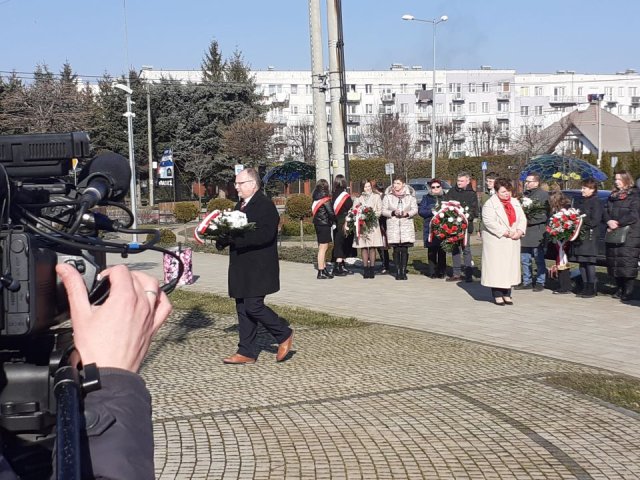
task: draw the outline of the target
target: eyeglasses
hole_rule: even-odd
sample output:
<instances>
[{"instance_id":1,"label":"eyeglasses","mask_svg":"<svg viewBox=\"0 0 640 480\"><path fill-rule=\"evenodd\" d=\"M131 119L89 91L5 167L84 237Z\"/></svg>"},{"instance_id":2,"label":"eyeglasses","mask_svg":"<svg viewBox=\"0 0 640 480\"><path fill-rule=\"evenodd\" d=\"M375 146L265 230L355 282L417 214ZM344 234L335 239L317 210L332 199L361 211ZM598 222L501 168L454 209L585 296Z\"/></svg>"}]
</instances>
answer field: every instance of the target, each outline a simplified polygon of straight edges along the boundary
<instances>
[{"instance_id":1,"label":"eyeglasses","mask_svg":"<svg viewBox=\"0 0 640 480\"><path fill-rule=\"evenodd\" d=\"M432 185L431 188L434 189L438 189L442 187L439 185Z\"/></svg>"},{"instance_id":2,"label":"eyeglasses","mask_svg":"<svg viewBox=\"0 0 640 480\"><path fill-rule=\"evenodd\" d=\"M535 180L531 180L525 179L525 183L534 183L537 181Z\"/></svg>"},{"instance_id":3,"label":"eyeglasses","mask_svg":"<svg viewBox=\"0 0 640 480\"><path fill-rule=\"evenodd\" d=\"M234 181L234 186L237 187L243 184L251 182L253 182L256 180L247 180L249 181L235 182Z\"/></svg>"}]
</instances>

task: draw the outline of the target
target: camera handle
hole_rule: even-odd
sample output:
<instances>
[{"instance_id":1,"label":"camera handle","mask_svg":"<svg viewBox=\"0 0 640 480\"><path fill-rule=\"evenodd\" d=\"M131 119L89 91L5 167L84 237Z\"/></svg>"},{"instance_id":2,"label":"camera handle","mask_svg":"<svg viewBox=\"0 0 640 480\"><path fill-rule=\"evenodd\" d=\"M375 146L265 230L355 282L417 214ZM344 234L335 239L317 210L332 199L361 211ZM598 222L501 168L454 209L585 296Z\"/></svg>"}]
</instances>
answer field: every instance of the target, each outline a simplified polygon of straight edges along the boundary
<instances>
[{"instance_id":1,"label":"camera handle","mask_svg":"<svg viewBox=\"0 0 640 480\"><path fill-rule=\"evenodd\" d=\"M100 389L99 373L96 364L90 364L83 367L84 378L82 382L76 366L64 365L56 370L54 378L54 392L56 400L56 478L60 480L81 480L81 460L80 435L82 422L81 413L81 389L86 393Z\"/></svg>"}]
</instances>

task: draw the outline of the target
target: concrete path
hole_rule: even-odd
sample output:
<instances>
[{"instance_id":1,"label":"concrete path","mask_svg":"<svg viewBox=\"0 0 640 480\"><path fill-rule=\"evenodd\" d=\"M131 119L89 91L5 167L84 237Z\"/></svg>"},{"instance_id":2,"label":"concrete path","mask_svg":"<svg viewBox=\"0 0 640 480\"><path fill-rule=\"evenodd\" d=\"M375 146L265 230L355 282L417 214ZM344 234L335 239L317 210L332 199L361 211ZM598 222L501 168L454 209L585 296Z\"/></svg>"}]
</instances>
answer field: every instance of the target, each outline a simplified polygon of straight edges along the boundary
<instances>
[{"instance_id":1,"label":"concrete path","mask_svg":"<svg viewBox=\"0 0 640 480\"><path fill-rule=\"evenodd\" d=\"M314 266L281 261L281 291L266 300L275 304L287 304L354 317L370 322L398 326L470 340L611 370L640 378L640 303L624 304L605 295L583 300L570 295L553 295L549 290L537 293L532 291L514 292L514 306L497 307L490 302L489 290L477 282L453 284L412 274L407 281L397 281L391 276L378 276L372 280L364 280L360 274L323 281L316 280ZM193 253L193 270L196 280L194 284L180 288L226 295L228 256L212 254ZM144 252L125 259L110 256L110 263L127 263L132 267L162 278L162 257L158 252ZM411 355L410 350L397 353Z\"/></svg>"}]
</instances>

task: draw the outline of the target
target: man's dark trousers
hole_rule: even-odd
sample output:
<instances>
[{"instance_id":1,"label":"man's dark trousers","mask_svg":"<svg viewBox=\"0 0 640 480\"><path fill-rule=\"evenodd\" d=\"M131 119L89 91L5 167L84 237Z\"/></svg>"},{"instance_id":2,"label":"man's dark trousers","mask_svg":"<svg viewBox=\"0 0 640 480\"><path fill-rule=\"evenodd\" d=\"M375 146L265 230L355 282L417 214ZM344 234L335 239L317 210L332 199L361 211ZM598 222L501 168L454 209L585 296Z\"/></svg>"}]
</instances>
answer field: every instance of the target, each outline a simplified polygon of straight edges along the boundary
<instances>
[{"instance_id":1,"label":"man's dark trousers","mask_svg":"<svg viewBox=\"0 0 640 480\"><path fill-rule=\"evenodd\" d=\"M248 357L255 358L256 354L253 348L256 339L258 323L261 323L265 328L276 340L279 344L285 341L291 335L292 331L280 317L272 310L264 304L264 296L255 297L239 298L235 299L239 323L239 340L237 353Z\"/></svg>"}]
</instances>

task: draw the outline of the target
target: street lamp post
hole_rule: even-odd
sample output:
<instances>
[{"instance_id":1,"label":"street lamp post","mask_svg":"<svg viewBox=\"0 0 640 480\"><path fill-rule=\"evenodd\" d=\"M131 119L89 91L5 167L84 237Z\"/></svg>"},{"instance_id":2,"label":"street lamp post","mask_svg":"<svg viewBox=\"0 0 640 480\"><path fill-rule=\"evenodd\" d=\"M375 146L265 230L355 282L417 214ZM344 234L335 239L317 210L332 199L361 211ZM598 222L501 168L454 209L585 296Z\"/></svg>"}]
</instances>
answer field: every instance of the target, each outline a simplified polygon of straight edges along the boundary
<instances>
[{"instance_id":1,"label":"street lamp post","mask_svg":"<svg viewBox=\"0 0 640 480\"><path fill-rule=\"evenodd\" d=\"M148 146L148 171L149 193L149 206L153 208L154 202L154 195L153 172L153 160L152 125L150 99L150 92L149 79L145 81L146 87L147 111ZM153 70L153 66L143 65L142 70L143 72Z\"/></svg>"},{"instance_id":2,"label":"street lamp post","mask_svg":"<svg viewBox=\"0 0 640 480\"><path fill-rule=\"evenodd\" d=\"M404 14L401 19L408 21L415 21L432 24L433 28L433 58L432 87L432 94L431 137L432 159L431 179L435 178L436 166L436 124L435 109L436 79L436 28L437 24L448 21L448 16L443 15L438 19L434 19L430 20L417 18L409 14Z\"/></svg>"},{"instance_id":3,"label":"street lamp post","mask_svg":"<svg viewBox=\"0 0 640 480\"><path fill-rule=\"evenodd\" d=\"M122 115L127 118L128 132L128 138L129 156L131 173L130 188L131 208L133 215L132 229L137 229L137 203L136 180L136 173L134 153L133 125L132 121L135 114L132 110L132 103L131 96L133 92L131 88L127 85L116 83L112 87L122 90L126 93L127 111ZM137 243L138 239L135 232L132 237L134 243Z\"/></svg>"}]
</instances>

